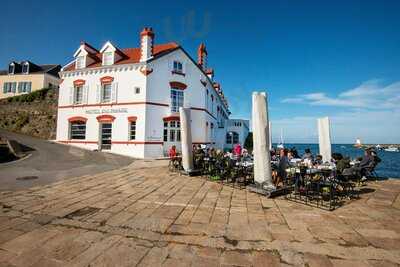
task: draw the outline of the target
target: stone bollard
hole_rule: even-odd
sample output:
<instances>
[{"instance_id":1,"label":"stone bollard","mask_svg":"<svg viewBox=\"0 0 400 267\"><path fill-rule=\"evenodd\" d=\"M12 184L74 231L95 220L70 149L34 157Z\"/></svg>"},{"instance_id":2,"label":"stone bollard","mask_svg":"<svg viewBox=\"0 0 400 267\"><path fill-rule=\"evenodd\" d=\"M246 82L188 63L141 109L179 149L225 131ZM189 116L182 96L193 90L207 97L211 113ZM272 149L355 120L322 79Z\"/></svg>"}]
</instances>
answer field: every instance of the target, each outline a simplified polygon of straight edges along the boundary
<instances>
[{"instance_id":1,"label":"stone bollard","mask_svg":"<svg viewBox=\"0 0 400 267\"><path fill-rule=\"evenodd\" d=\"M179 110L180 115L181 139L182 162L183 170L184 168L185 172L189 173L193 171L193 157L192 144L191 125L190 112L190 108L186 108L180 107Z\"/></svg>"}]
</instances>

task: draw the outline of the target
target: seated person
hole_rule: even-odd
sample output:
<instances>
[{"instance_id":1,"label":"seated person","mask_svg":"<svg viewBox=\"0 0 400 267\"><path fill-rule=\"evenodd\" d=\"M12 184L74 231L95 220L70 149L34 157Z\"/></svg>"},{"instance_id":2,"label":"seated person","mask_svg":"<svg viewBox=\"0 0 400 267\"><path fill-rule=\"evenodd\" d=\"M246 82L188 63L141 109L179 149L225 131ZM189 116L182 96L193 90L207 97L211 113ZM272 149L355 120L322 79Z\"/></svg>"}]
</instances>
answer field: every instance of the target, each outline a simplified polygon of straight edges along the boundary
<instances>
[{"instance_id":1,"label":"seated person","mask_svg":"<svg viewBox=\"0 0 400 267\"><path fill-rule=\"evenodd\" d=\"M177 157L177 154L176 147L174 144L169 150L168 154L171 160L172 159L173 159Z\"/></svg>"},{"instance_id":2,"label":"seated person","mask_svg":"<svg viewBox=\"0 0 400 267\"><path fill-rule=\"evenodd\" d=\"M178 157L177 149L176 151L176 147L174 144L169 150L168 154L171 161L174 166L178 165L179 164L180 164L181 159L182 158Z\"/></svg>"},{"instance_id":3,"label":"seated person","mask_svg":"<svg viewBox=\"0 0 400 267\"><path fill-rule=\"evenodd\" d=\"M302 160L308 159L307 160L313 161L313 154L312 154L310 149L308 147L307 149L306 147L305 152L302 157Z\"/></svg>"},{"instance_id":4,"label":"seated person","mask_svg":"<svg viewBox=\"0 0 400 267\"><path fill-rule=\"evenodd\" d=\"M322 155L317 155L314 162L314 165L319 165L323 164L323 160Z\"/></svg>"},{"instance_id":5,"label":"seated person","mask_svg":"<svg viewBox=\"0 0 400 267\"><path fill-rule=\"evenodd\" d=\"M382 161L377 154L376 151L372 150L371 153L371 154L374 159L375 165L379 165L377 164L380 163Z\"/></svg>"},{"instance_id":6,"label":"seated person","mask_svg":"<svg viewBox=\"0 0 400 267\"><path fill-rule=\"evenodd\" d=\"M251 161L251 155L249 154L247 149L243 149L242 152L241 159L244 161Z\"/></svg>"},{"instance_id":7,"label":"seated person","mask_svg":"<svg viewBox=\"0 0 400 267\"><path fill-rule=\"evenodd\" d=\"M201 168L202 164L203 165L205 153L204 153L203 149L201 149L200 145L194 147L196 148L193 151L194 167L197 169Z\"/></svg>"},{"instance_id":8,"label":"seated person","mask_svg":"<svg viewBox=\"0 0 400 267\"><path fill-rule=\"evenodd\" d=\"M212 147L210 150L209 155L210 157L215 159L217 155L217 153L216 149Z\"/></svg>"},{"instance_id":9,"label":"seated person","mask_svg":"<svg viewBox=\"0 0 400 267\"><path fill-rule=\"evenodd\" d=\"M281 149L280 152L280 156L277 173L277 177L275 181L274 182L276 186L280 183L284 184L285 182L286 184L287 175L286 170L290 165L290 163L288 157L288 150L286 149Z\"/></svg>"},{"instance_id":10,"label":"seated person","mask_svg":"<svg viewBox=\"0 0 400 267\"><path fill-rule=\"evenodd\" d=\"M239 144L235 145L235 146L233 150L233 154L238 157L240 157L242 150L242 148L240 144Z\"/></svg>"},{"instance_id":11,"label":"seated person","mask_svg":"<svg viewBox=\"0 0 400 267\"><path fill-rule=\"evenodd\" d=\"M278 158L274 149L273 148L270 152L271 156L271 161L277 161L278 159Z\"/></svg>"},{"instance_id":12,"label":"seated person","mask_svg":"<svg viewBox=\"0 0 400 267\"><path fill-rule=\"evenodd\" d=\"M358 166L360 170L362 178L361 180L363 181L367 180L366 176L370 170L374 169L376 166L376 161L373 155L372 156L372 152L370 149L366 149L364 155L364 156L361 160L359 166Z\"/></svg>"},{"instance_id":13,"label":"seated person","mask_svg":"<svg viewBox=\"0 0 400 267\"><path fill-rule=\"evenodd\" d=\"M292 152L290 151L288 151L287 156L288 160L290 161L294 158Z\"/></svg>"},{"instance_id":14,"label":"seated person","mask_svg":"<svg viewBox=\"0 0 400 267\"><path fill-rule=\"evenodd\" d=\"M298 154L298 152L296 148L297 147L293 147L290 149L291 155L292 153L293 158L300 158Z\"/></svg>"},{"instance_id":15,"label":"seated person","mask_svg":"<svg viewBox=\"0 0 400 267\"><path fill-rule=\"evenodd\" d=\"M367 175L376 167L377 163L377 159L372 155L372 151L370 149L366 149L364 155L361 159L359 165L351 168L345 169L350 173L357 173L362 176L361 181L366 181L367 179Z\"/></svg>"},{"instance_id":16,"label":"seated person","mask_svg":"<svg viewBox=\"0 0 400 267\"><path fill-rule=\"evenodd\" d=\"M336 161L336 170L339 175L343 173L344 170L350 168L350 158L348 157L343 157Z\"/></svg>"}]
</instances>

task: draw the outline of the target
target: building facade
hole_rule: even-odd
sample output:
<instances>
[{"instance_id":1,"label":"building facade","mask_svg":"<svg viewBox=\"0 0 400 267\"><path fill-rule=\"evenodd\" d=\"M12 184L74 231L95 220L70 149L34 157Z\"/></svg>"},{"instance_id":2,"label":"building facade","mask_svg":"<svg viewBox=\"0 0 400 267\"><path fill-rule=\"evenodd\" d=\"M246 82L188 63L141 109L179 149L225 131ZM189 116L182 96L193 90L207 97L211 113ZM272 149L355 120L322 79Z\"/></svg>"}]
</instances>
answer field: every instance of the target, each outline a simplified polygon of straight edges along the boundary
<instances>
[{"instance_id":1,"label":"building facade","mask_svg":"<svg viewBox=\"0 0 400 267\"><path fill-rule=\"evenodd\" d=\"M243 148L246 139L249 133L249 120L239 119L229 119L226 131L225 144L225 149L228 150L232 149L236 144L240 144Z\"/></svg>"},{"instance_id":2,"label":"building facade","mask_svg":"<svg viewBox=\"0 0 400 267\"><path fill-rule=\"evenodd\" d=\"M3 88L0 92L0 99L24 94L45 88L58 88L61 81L58 74L62 66L53 64L43 65L37 65L29 61L16 62L14 61L8 65L8 69L0 72L0 88Z\"/></svg>"},{"instance_id":3,"label":"building facade","mask_svg":"<svg viewBox=\"0 0 400 267\"><path fill-rule=\"evenodd\" d=\"M180 150L180 128L179 107L187 107L191 109L192 140L194 144L208 144L222 149L224 147L229 111L228 104L219 84L214 81L214 71L207 67L207 51L204 43L199 46L196 61L177 43L154 44L155 35L151 28L145 28L140 34L140 47L121 49L108 42L99 50L83 42L74 54L74 59L61 70L60 75L63 81L60 85L57 128L57 142L78 146L86 149L107 151L139 158L151 158L162 157L173 144Z\"/></svg>"}]
</instances>

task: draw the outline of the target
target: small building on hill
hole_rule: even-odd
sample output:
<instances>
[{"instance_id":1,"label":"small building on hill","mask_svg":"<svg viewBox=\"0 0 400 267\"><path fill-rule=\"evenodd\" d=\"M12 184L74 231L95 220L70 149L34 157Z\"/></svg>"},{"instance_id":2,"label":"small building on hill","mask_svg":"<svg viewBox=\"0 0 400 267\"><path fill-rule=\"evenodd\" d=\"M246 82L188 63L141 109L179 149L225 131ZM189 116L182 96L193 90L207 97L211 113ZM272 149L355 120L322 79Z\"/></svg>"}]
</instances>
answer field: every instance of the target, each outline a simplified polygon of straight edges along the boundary
<instances>
[{"instance_id":1,"label":"small building on hill","mask_svg":"<svg viewBox=\"0 0 400 267\"><path fill-rule=\"evenodd\" d=\"M38 65L30 61L24 61L20 62L12 61L8 66L8 70L0 70L0 99L24 94L45 88L58 88L61 81L58 74L62 66L55 64L50 64Z\"/></svg>"}]
</instances>

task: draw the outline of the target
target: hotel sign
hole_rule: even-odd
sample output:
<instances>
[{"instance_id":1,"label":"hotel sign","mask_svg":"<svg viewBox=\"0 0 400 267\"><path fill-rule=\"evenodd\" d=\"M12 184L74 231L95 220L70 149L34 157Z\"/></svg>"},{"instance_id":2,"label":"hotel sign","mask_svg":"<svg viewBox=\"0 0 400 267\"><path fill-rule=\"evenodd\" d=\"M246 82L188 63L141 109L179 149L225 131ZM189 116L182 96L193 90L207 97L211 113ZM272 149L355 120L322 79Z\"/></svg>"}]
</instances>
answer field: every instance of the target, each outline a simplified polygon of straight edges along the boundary
<instances>
[{"instance_id":1,"label":"hotel sign","mask_svg":"<svg viewBox=\"0 0 400 267\"><path fill-rule=\"evenodd\" d=\"M128 109L126 108L117 108L115 109L98 109L86 110L85 114L107 114L124 113L128 113Z\"/></svg>"}]
</instances>

